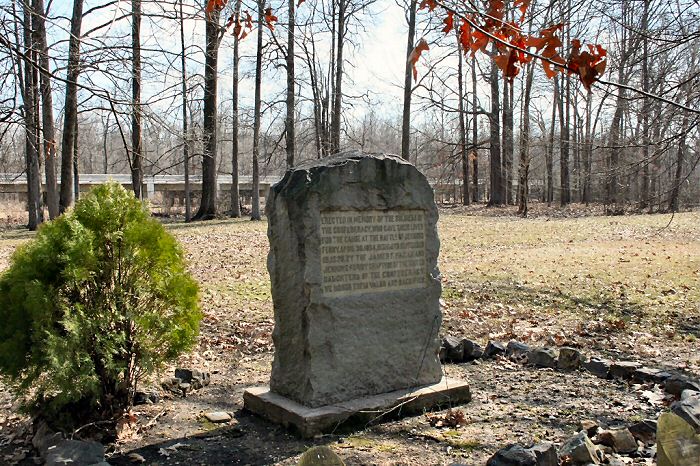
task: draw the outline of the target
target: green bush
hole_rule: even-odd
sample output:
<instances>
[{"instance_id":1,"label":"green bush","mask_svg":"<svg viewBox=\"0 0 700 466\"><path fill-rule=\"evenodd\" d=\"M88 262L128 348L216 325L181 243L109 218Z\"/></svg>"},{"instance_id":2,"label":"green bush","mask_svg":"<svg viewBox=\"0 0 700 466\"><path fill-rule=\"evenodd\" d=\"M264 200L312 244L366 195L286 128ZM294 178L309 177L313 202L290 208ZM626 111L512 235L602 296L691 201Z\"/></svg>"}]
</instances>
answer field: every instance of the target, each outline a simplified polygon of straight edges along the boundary
<instances>
[{"instance_id":1,"label":"green bush","mask_svg":"<svg viewBox=\"0 0 700 466\"><path fill-rule=\"evenodd\" d=\"M145 205L118 184L110 183L94 189L76 204L73 210L40 228L35 238L19 248L12 257L11 266L0 277L0 370L30 413L70 422L119 413L130 406L139 380L194 345L201 316L198 306L198 286L185 269L182 248L160 223L151 219Z\"/></svg>"}]
</instances>

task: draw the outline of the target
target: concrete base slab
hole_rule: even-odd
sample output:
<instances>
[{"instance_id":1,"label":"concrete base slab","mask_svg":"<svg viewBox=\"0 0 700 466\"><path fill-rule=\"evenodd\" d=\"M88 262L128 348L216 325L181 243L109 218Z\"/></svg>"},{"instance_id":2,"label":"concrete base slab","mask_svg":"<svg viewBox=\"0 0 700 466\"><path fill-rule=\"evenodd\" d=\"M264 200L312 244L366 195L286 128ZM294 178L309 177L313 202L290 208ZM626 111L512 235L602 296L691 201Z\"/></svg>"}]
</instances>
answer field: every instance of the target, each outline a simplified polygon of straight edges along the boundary
<instances>
[{"instance_id":1,"label":"concrete base slab","mask_svg":"<svg viewBox=\"0 0 700 466\"><path fill-rule=\"evenodd\" d=\"M267 386L253 387L244 392L244 408L274 423L280 424L302 436L308 438L320 434L333 432L341 426L360 425L392 419L413 414L417 414L437 408L449 408L470 401L471 397L469 385L464 381L443 377L441 381L434 384L355 399L340 403L316 408L309 408L280 395L271 392Z\"/></svg>"}]
</instances>

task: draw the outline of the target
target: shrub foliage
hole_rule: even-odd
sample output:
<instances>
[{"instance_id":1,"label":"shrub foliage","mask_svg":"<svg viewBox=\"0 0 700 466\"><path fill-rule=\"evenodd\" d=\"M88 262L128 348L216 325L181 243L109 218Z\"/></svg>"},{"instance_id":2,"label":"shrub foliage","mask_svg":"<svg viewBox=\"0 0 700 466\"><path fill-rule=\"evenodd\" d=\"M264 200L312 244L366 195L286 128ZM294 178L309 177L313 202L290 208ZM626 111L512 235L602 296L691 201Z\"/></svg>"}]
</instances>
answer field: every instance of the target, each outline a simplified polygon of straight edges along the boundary
<instances>
[{"instance_id":1,"label":"shrub foliage","mask_svg":"<svg viewBox=\"0 0 700 466\"><path fill-rule=\"evenodd\" d=\"M19 248L13 255L10 268L0 276L0 371L23 400L28 412L71 419L78 417L98 417L122 411L130 406L138 381L168 360L187 350L194 344L201 316L198 306L198 286L185 269L182 248L158 221L151 219L144 204L116 183L109 183L96 188L77 203L73 210L42 227L34 239Z\"/></svg>"}]
</instances>

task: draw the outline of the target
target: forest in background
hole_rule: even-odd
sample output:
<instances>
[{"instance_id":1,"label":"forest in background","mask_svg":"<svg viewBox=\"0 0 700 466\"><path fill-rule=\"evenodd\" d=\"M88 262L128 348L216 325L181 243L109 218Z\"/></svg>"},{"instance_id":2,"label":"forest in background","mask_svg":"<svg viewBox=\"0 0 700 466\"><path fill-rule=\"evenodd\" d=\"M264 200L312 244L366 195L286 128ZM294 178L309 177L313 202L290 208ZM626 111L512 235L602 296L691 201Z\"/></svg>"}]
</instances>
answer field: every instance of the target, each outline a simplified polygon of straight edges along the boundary
<instances>
[{"instance_id":1,"label":"forest in background","mask_svg":"<svg viewBox=\"0 0 700 466\"><path fill-rule=\"evenodd\" d=\"M591 0L531 1L520 24L523 31L540 31L559 23L563 58L572 53L572 39L600 45L607 51L605 75L589 91L577 77L559 74L550 79L537 61L531 61L512 79L503 78L490 48L487 53L464 51L456 30L448 28L444 7L463 15L487 15L495 3L500 3L505 20L518 18L521 2L383 2L378 0L314 0L281 2L227 1L76 0L72 2L0 0L0 173L28 173L29 227L34 228L46 217L54 217L74 202L76 177L83 173L131 173L139 197L144 175L169 174L202 175L202 196L193 218L212 218L219 213L241 214L236 191L225 205L220 205L215 179L237 180L238 175L278 175L295 163L352 148L401 154L432 179L461 185L460 202L488 202L489 206L519 203L521 214L526 215L528 198L558 204L605 203L607 213L674 211L698 206L700 197L700 140L698 132L700 89L700 7L695 0ZM362 59L368 49L386 47L373 31L388 24L399 31L406 59L423 41L429 48L417 59L415 80L410 60L399 60L400 70L368 70ZM254 188L251 217L260 218L259 200ZM368 72L377 83L376 89L366 86ZM47 186L46 197L39 196L41 179Z\"/></svg>"}]
</instances>

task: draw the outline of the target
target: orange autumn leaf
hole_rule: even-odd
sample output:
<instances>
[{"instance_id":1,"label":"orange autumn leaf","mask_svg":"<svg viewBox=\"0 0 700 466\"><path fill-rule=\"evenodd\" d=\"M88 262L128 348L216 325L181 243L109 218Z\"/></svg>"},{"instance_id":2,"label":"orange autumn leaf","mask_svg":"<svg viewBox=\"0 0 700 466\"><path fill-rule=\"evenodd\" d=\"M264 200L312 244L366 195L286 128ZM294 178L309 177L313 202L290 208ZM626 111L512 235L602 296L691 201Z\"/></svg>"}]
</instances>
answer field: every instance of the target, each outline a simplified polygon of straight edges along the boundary
<instances>
[{"instance_id":1,"label":"orange autumn leaf","mask_svg":"<svg viewBox=\"0 0 700 466\"><path fill-rule=\"evenodd\" d=\"M419 6L419 10L421 10L427 7L431 13L437 6L437 4L436 0L422 0Z\"/></svg>"},{"instance_id":2,"label":"orange autumn leaf","mask_svg":"<svg viewBox=\"0 0 700 466\"><path fill-rule=\"evenodd\" d=\"M531 0L515 0L514 3L514 7L520 10L521 12L521 16L520 23L522 24L525 18L528 7L529 8Z\"/></svg>"},{"instance_id":3,"label":"orange autumn leaf","mask_svg":"<svg viewBox=\"0 0 700 466\"><path fill-rule=\"evenodd\" d=\"M268 7L265 11L264 19L267 27L272 31L274 31L274 23L277 22L278 18L272 14L272 8Z\"/></svg>"},{"instance_id":4,"label":"orange autumn leaf","mask_svg":"<svg viewBox=\"0 0 700 466\"><path fill-rule=\"evenodd\" d=\"M226 6L227 0L208 0L207 4L205 8L205 13L209 14L215 11L220 11Z\"/></svg>"},{"instance_id":5,"label":"orange autumn leaf","mask_svg":"<svg viewBox=\"0 0 700 466\"><path fill-rule=\"evenodd\" d=\"M503 72L505 77L511 81L519 72L517 51L515 49L511 49L510 53L507 53L495 56L493 59L496 64Z\"/></svg>"},{"instance_id":6,"label":"orange autumn leaf","mask_svg":"<svg viewBox=\"0 0 700 466\"><path fill-rule=\"evenodd\" d=\"M298 0L298 2L296 6L298 7L303 3L304 3L305 0Z\"/></svg>"},{"instance_id":7,"label":"orange autumn leaf","mask_svg":"<svg viewBox=\"0 0 700 466\"><path fill-rule=\"evenodd\" d=\"M448 11L448 15L447 16L443 21L445 25L445 26L442 30L442 32L446 34L450 32L453 29L454 25L453 11Z\"/></svg>"},{"instance_id":8,"label":"orange autumn leaf","mask_svg":"<svg viewBox=\"0 0 700 466\"><path fill-rule=\"evenodd\" d=\"M410 54L408 58L408 62L412 65L413 71L413 76L414 80L417 80L417 74L418 76L417 68L416 64L421 55L423 51L429 50L428 43L422 37Z\"/></svg>"}]
</instances>

